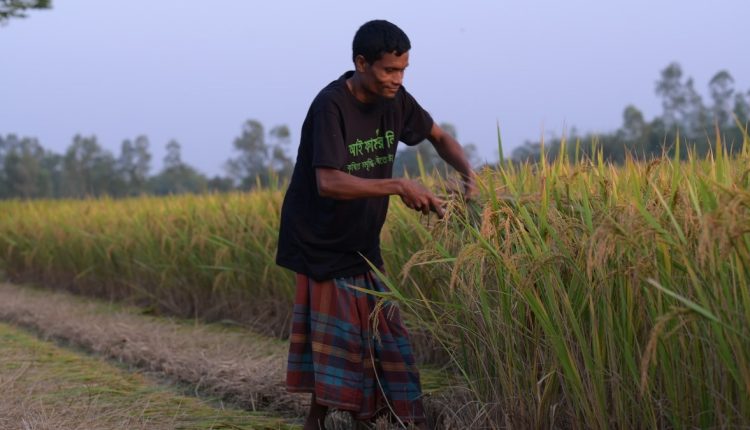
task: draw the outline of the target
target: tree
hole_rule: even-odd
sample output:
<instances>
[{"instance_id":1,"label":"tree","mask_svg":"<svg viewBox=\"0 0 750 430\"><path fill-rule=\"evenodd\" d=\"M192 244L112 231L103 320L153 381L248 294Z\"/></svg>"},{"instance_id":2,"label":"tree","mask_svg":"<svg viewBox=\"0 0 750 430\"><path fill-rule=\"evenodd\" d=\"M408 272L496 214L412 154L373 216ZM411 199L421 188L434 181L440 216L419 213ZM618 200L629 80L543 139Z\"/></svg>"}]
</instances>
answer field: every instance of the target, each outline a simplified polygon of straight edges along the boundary
<instances>
[{"instance_id":1,"label":"tree","mask_svg":"<svg viewBox=\"0 0 750 430\"><path fill-rule=\"evenodd\" d=\"M735 94L735 101L733 110L737 120L744 126L750 121L750 90L746 98L742 93Z\"/></svg>"},{"instance_id":2,"label":"tree","mask_svg":"<svg viewBox=\"0 0 750 430\"><path fill-rule=\"evenodd\" d=\"M670 127L677 124L679 114L684 108L686 102L683 85L681 81L682 77L682 71L681 66L677 63L671 63L666 68L661 71L661 78L656 84L656 94L662 97L662 102L663 112L662 117L667 126Z\"/></svg>"},{"instance_id":3,"label":"tree","mask_svg":"<svg viewBox=\"0 0 750 430\"><path fill-rule=\"evenodd\" d=\"M662 97L663 114L662 118L667 128L680 127L686 135L693 137L700 136L704 133L708 126L708 115L699 93L694 89L694 82L692 78L688 78L686 82L682 83L682 69L678 63L670 63L661 73L661 78L656 85L656 94Z\"/></svg>"},{"instance_id":4,"label":"tree","mask_svg":"<svg viewBox=\"0 0 750 430\"><path fill-rule=\"evenodd\" d=\"M511 154L511 158L518 162L527 162L532 163L537 162L541 160L541 145L539 142L525 141L524 144L514 149Z\"/></svg>"},{"instance_id":5,"label":"tree","mask_svg":"<svg viewBox=\"0 0 750 430\"><path fill-rule=\"evenodd\" d=\"M616 163L624 162L627 154L644 159L659 157L666 151L670 155L674 155L677 132L680 132L681 157L687 157L689 147L698 156L704 156L714 145L712 121L716 122L729 155L741 148L745 137L744 128L750 118L750 90L747 94L734 90L734 81L729 72L722 70L715 74L708 85L713 104L710 108L706 107L691 78L683 79L683 72L678 63L672 63L660 72L660 78L656 83L656 92L662 99L663 113L650 121L646 120L641 112L633 106L628 106L623 113L623 125L614 133L588 135L576 141L575 149L584 154L589 154L594 144L602 152L604 160ZM518 161L539 162L541 144L537 142L527 142L522 146L514 150L512 158ZM550 159L560 152L561 139L550 139L545 144L545 153ZM732 118L736 117L741 127ZM569 144L568 151L573 149Z\"/></svg>"},{"instance_id":6,"label":"tree","mask_svg":"<svg viewBox=\"0 0 750 430\"><path fill-rule=\"evenodd\" d=\"M208 187L208 182L206 178L195 169L187 164L183 163L181 156L181 145L175 140L170 140L166 146L166 154L163 161L164 167L160 173L149 180L148 188L151 193L159 195L164 195L190 193L201 193L207 191Z\"/></svg>"},{"instance_id":7,"label":"tree","mask_svg":"<svg viewBox=\"0 0 750 430\"><path fill-rule=\"evenodd\" d=\"M6 143L6 139L0 134L0 198L5 198L10 197L9 189L9 185L7 183L5 168L5 158L7 151L8 143ZM7 137L10 138L10 136Z\"/></svg>"},{"instance_id":8,"label":"tree","mask_svg":"<svg viewBox=\"0 0 750 430\"><path fill-rule=\"evenodd\" d=\"M167 143L166 148L166 154L163 160L164 170L177 169L183 166L183 163L181 157L181 145L176 140L172 139Z\"/></svg>"},{"instance_id":9,"label":"tree","mask_svg":"<svg viewBox=\"0 0 750 430\"><path fill-rule=\"evenodd\" d=\"M685 96L684 94L685 103L681 115L681 125L688 135L693 138L705 135L710 126L709 121L709 116L706 108L700 95L695 88L693 79L689 78L684 87Z\"/></svg>"},{"instance_id":10,"label":"tree","mask_svg":"<svg viewBox=\"0 0 750 430\"><path fill-rule=\"evenodd\" d=\"M624 140L635 141L642 139L646 133L646 122L642 112L633 105L628 105L623 112L623 125L621 129L621 135Z\"/></svg>"},{"instance_id":11,"label":"tree","mask_svg":"<svg viewBox=\"0 0 750 430\"><path fill-rule=\"evenodd\" d=\"M231 178L223 177L216 175L207 181L207 185L208 191L213 192L228 192L234 190L234 182Z\"/></svg>"},{"instance_id":12,"label":"tree","mask_svg":"<svg viewBox=\"0 0 750 430\"><path fill-rule=\"evenodd\" d=\"M63 182L62 178L63 160L63 156L48 150L45 150L45 155L42 161L42 167L48 176L50 184L50 191L48 197L62 197L62 186Z\"/></svg>"},{"instance_id":13,"label":"tree","mask_svg":"<svg viewBox=\"0 0 750 430\"><path fill-rule=\"evenodd\" d=\"M87 137L76 135L71 145L66 152L63 161L63 194L72 197L100 196L113 193L117 188L116 163L111 153L102 149L95 136Z\"/></svg>"},{"instance_id":14,"label":"tree","mask_svg":"<svg viewBox=\"0 0 750 430\"><path fill-rule=\"evenodd\" d=\"M34 198L50 196L52 188L50 173L45 169L45 151L36 139L30 138L19 139L14 135L10 135L4 142L2 158L3 182L2 188L6 197Z\"/></svg>"},{"instance_id":15,"label":"tree","mask_svg":"<svg viewBox=\"0 0 750 430\"><path fill-rule=\"evenodd\" d=\"M289 129L286 125L274 126L269 133L271 139L271 143L270 147L271 153L270 167L278 176L286 178L291 177L294 165L292 159L287 155L286 148L288 148L290 144L290 133Z\"/></svg>"},{"instance_id":16,"label":"tree","mask_svg":"<svg viewBox=\"0 0 750 430\"><path fill-rule=\"evenodd\" d=\"M257 120L248 120L243 124L241 134L233 142L233 148L238 155L228 160L225 167L230 176L238 183L242 189L251 189L258 181L262 185L268 185L271 181L272 176L279 178L286 176L291 173L293 162L286 154L285 147L289 142L290 133L287 126L277 126L272 129L267 142L263 125Z\"/></svg>"},{"instance_id":17,"label":"tree","mask_svg":"<svg viewBox=\"0 0 750 430\"><path fill-rule=\"evenodd\" d=\"M26 16L26 11L30 9L47 9L51 8L52 4L51 0L0 0L0 24L3 24L11 18L22 18Z\"/></svg>"},{"instance_id":18,"label":"tree","mask_svg":"<svg viewBox=\"0 0 750 430\"><path fill-rule=\"evenodd\" d=\"M441 174L445 174L451 170L445 162L444 162L430 142L426 140L415 146L407 146L398 151L393 168L393 174L396 176L404 176L415 177L420 175L419 160L421 159L423 168L427 174L437 171ZM463 147L465 154L472 165L478 164L476 153L477 151L476 146L472 144L465 144ZM457 134L456 127L451 123L440 123L440 127L447 133L456 138Z\"/></svg>"},{"instance_id":19,"label":"tree","mask_svg":"<svg viewBox=\"0 0 750 430\"><path fill-rule=\"evenodd\" d=\"M713 119L720 128L730 124L732 120L732 108L731 104L734 91L734 80L729 72L722 70L713 76L709 84L710 95L713 101L712 111L713 115Z\"/></svg>"},{"instance_id":20,"label":"tree","mask_svg":"<svg viewBox=\"0 0 750 430\"><path fill-rule=\"evenodd\" d=\"M241 135L233 140L233 149L240 154L234 158L227 161L226 167L229 175L239 182L241 187L246 189L251 187L256 177L265 175L266 165L266 161L268 157L268 149L265 143L263 126L260 122L253 120L248 120L243 124Z\"/></svg>"},{"instance_id":21,"label":"tree","mask_svg":"<svg viewBox=\"0 0 750 430\"><path fill-rule=\"evenodd\" d=\"M144 193L150 168L151 155L149 151L149 139L145 136L137 136L134 143L129 140L123 141L120 155L117 161L117 170L119 175L125 186L125 194L132 195L136 195Z\"/></svg>"}]
</instances>

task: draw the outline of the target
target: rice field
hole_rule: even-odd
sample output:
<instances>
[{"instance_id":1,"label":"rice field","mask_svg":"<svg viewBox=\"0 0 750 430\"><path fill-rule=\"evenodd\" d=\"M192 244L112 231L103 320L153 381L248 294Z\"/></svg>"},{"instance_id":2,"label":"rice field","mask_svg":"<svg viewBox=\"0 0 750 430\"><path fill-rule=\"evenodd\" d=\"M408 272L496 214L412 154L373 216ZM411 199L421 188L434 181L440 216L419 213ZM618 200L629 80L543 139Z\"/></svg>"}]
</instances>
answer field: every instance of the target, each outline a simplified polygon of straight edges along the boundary
<instances>
[{"instance_id":1,"label":"rice field","mask_svg":"<svg viewBox=\"0 0 750 430\"><path fill-rule=\"evenodd\" d=\"M481 197L467 204L452 197L444 220L421 216L394 199L382 239L391 298L399 300L411 324L435 352L424 356L433 362L447 363L469 389L466 412L467 427L631 428L750 427L750 141L746 133L741 153L727 158L719 136L707 158L698 158L678 143L673 153L647 163L628 160L624 166L607 165L595 147L590 154L581 154L579 144L538 165L501 163L480 173ZM291 274L273 264L283 188L273 188L240 194L74 201L0 202L0 265L9 279L36 279L51 287L134 302L158 312L214 320L233 320L283 337L288 329L294 281ZM443 194L449 187L438 178L422 178Z\"/></svg>"}]
</instances>

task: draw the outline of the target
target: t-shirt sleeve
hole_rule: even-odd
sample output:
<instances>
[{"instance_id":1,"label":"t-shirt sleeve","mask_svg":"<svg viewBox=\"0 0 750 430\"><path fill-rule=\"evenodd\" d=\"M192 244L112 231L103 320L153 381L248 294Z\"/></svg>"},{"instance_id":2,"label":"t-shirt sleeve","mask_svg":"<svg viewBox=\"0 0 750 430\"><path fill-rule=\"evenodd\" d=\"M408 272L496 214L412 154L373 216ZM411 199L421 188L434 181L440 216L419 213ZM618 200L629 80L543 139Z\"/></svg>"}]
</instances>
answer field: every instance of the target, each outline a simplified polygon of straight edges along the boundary
<instances>
[{"instance_id":1,"label":"t-shirt sleeve","mask_svg":"<svg viewBox=\"0 0 750 430\"><path fill-rule=\"evenodd\" d=\"M404 125L399 140L410 146L416 145L426 139L429 135L434 121L428 112L423 109L410 93L404 90Z\"/></svg>"},{"instance_id":2,"label":"t-shirt sleeve","mask_svg":"<svg viewBox=\"0 0 750 430\"><path fill-rule=\"evenodd\" d=\"M316 112L312 119L312 134L313 148L312 167L329 167L338 169L342 169L346 162L346 148L342 132L341 120L337 112L331 109L324 108Z\"/></svg>"}]
</instances>

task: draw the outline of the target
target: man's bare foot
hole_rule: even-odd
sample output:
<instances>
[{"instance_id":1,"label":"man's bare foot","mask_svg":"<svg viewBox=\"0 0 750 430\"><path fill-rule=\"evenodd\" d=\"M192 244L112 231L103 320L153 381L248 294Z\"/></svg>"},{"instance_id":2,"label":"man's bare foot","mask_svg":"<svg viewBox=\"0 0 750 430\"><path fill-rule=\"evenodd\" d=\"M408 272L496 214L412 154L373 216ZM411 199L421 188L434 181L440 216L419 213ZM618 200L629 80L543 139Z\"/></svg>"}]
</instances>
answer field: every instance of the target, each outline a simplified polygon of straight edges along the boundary
<instances>
[{"instance_id":1,"label":"man's bare foot","mask_svg":"<svg viewBox=\"0 0 750 430\"><path fill-rule=\"evenodd\" d=\"M325 417L319 418L312 417L308 415L302 430L325 430L325 425L324 423Z\"/></svg>"},{"instance_id":2,"label":"man's bare foot","mask_svg":"<svg viewBox=\"0 0 750 430\"><path fill-rule=\"evenodd\" d=\"M311 400L310 409L304 425L303 430L325 430L325 423L324 423L328 409L328 407L317 403L316 400L315 394L313 394Z\"/></svg>"}]
</instances>

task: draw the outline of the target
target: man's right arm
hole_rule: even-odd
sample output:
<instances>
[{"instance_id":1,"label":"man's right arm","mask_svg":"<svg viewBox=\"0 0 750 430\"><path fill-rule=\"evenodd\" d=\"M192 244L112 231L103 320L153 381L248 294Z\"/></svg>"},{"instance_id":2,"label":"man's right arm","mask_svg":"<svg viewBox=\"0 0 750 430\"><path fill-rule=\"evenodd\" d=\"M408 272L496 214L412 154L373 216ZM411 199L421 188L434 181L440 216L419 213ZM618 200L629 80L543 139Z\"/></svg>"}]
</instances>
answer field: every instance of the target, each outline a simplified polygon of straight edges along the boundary
<instances>
[{"instance_id":1,"label":"man's right arm","mask_svg":"<svg viewBox=\"0 0 750 430\"><path fill-rule=\"evenodd\" d=\"M399 195L404 203L410 208L427 214L431 210L435 211L441 218L444 213L443 207L444 202L417 181L397 178L379 179L367 179L354 176L336 169L318 167L316 171L316 179L319 196L341 200L346 200L369 197L380 197L394 195Z\"/></svg>"}]
</instances>

